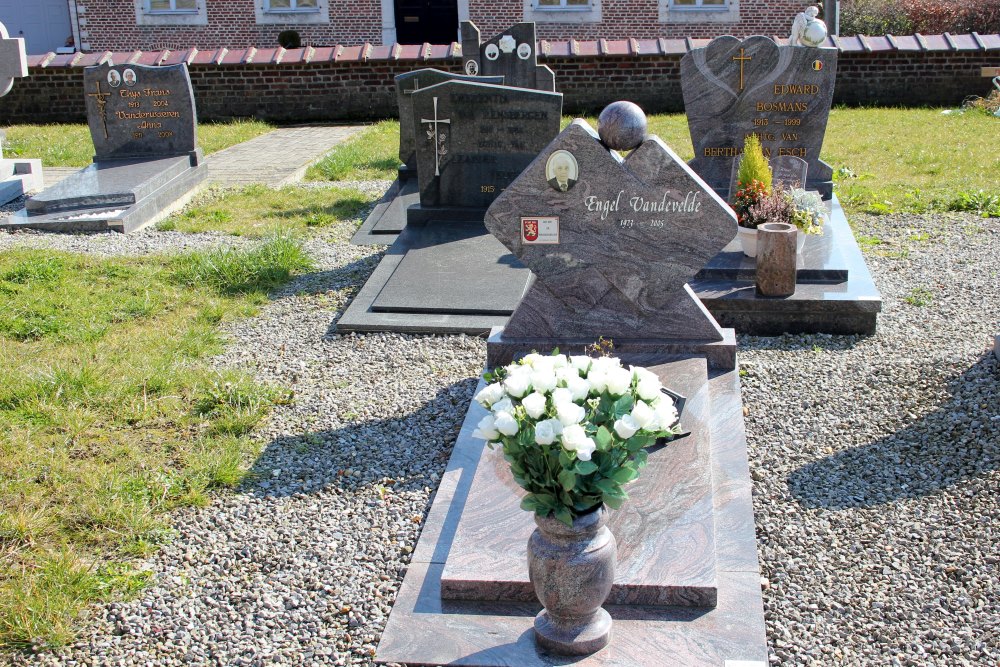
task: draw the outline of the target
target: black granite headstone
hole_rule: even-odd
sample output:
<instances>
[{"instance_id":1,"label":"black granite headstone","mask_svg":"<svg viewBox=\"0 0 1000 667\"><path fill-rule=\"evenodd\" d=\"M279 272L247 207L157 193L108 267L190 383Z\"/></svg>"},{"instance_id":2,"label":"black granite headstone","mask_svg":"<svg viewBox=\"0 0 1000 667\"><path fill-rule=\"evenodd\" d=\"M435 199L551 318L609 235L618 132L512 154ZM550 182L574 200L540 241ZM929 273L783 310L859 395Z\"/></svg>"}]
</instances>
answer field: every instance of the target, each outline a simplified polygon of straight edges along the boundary
<instances>
[{"instance_id":1,"label":"black granite headstone","mask_svg":"<svg viewBox=\"0 0 1000 667\"><path fill-rule=\"evenodd\" d=\"M456 80L501 85L505 82L503 76L468 76L427 68L404 73L395 77L395 83L400 125L400 136L399 159L411 170L416 170L415 130L412 109L412 94L418 90L451 80Z\"/></svg>"},{"instance_id":2,"label":"black granite headstone","mask_svg":"<svg viewBox=\"0 0 1000 667\"><path fill-rule=\"evenodd\" d=\"M503 75L505 85L555 92L555 75L549 67L537 64L535 24L531 22L518 23L482 44L479 28L469 21L464 21L460 24L463 55L463 70L466 74L484 76Z\"/></svg>"},{"instance_id":3,"label":"black granite headstone","mask_svg":"<svg viewBox=\"0 0 1000 667\"><path fill-rule=\"evenodd\" d=\"M194 154L197 143L194 98L186 63L168 66L107 65L84 68L84 77L88 122L95 147L96 160L167 157Z\"/></svg>"},{"instance_id":4,"label":"black granite headstone","mask_svg":"<svg viewBox=\"0 0 1000 667\"><path fill-rule=\"evenodd\" d=\"M459 81L449 81L413 92L413 122L417 128L416 149L421 206L485 209L558 133L561 119L562 95L557 93Z\"/></svg>"},{"instance_id":5,"label":"black granite headstone","mask_svg":"<svg viewBox=\"0 0 1000 667\"><path fill-rule=\"evenodd\" d=\"M779 45L767 37L755 36L742 40L729 36L715 38L705 47L691 50L681 60L681 84L695 156L690 165L701 177L722 193L729 185L732 160L741 153L745 137L753 132L759 136L765 153L768 158L791 154L808 162L809 189L818 189L828 198L832 190L832 168L819 159L833 96L838 49Z\"/></svg>"}]
</instances>

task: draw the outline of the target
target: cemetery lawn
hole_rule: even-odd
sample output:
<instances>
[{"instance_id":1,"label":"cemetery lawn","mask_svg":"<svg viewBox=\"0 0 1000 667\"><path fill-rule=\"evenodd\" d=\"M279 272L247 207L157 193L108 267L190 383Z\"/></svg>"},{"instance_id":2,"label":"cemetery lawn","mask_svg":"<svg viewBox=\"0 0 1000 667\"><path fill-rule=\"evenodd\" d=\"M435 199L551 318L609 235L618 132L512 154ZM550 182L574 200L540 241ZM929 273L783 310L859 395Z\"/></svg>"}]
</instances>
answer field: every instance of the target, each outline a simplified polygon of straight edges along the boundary
<instances>
[{"instance_id":1,"label":"cemetery lawn","mask_svg":"<svg viewBox=\"0 0 1000 667\"><path fill-rule=\"evenodd\" d=\"M44 167L85 167L93 162L94 148L88 126L84 123L79 124L17 125L5 128L7 135L3 148L6 157L40 158ZM232 121L219 123L203 123L198 126L198 142L207 155L269 132L275 128L271 124L253 119Z\"/></svg>"},{"instance_id":2,"label":"cemetery lawn","mask_svg":"<svg viewBox=\"0 0 1000 667\"><path fill-rule=\"evenodd\" d=\"M238 484L257 446L247 435L274 403L288 399L286 391L256 383L245 375L211 369L207 359L224 348L219 323L252 315L267 298L266 293L312 265L298 240L277 236L249 250L220 250L136 258L110 258L41 250L11 250L0 253L0 292L5 306L0 313L0 498L0 649L62 644L71 639L74 620L86 604L134 593L146 583L149 574L135 570L130 560L150 553L167 537L166 511L206 503L208 490Z\"/></svg>"},{"instance_id":3,"label":"cemetery lawn","mask_svg":"<svg viewBox=\"0 0 1000 667\"><path fill-rule=\"evenodd\" d=\"M986 113L973 111L962 114L942 114L943 109L839 108L832 109L821 157L835 169L838 197L848 213L867 213L967 211L1000 216L1000 156L993 139L1000 130L1000 121ZM395 178L398 152L398 121L384 121L355 136L309 170L306 179L334 181ZM660 136L683 160L693 159L693 149L684 114L657 114L649 117L649 132ZM573 118L566 116L562 122L563 129ZM597 117L586 118L596 129Z\"/></svg>"},{"instance_id":4,"label":"cemetery lawn","mask_svg":"<svg viewBox=\"0 0 1000 667\"><path fill-rule=\"evenodd\" d=\"M253 185L240 189L211 190L200 196L182 211L156 225L161 231L174 230L189 233L213 231L252 237L266 236L277 231L303 230L330 226L342 221L353 219L369 205L369 197L355 190L335 187L311 188L291 186L275 189L262 185Z\"/></svg>"}]
</instances>

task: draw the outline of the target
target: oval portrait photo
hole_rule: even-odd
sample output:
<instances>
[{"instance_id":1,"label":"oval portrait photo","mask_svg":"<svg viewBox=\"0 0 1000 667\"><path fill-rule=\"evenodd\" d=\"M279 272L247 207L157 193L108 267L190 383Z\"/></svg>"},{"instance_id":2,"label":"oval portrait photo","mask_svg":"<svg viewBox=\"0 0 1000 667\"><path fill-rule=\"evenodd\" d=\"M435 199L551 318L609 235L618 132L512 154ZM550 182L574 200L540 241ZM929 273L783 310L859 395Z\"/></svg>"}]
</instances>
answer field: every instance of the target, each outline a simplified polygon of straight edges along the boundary
<instances>
[{"instance_id":1,"label":"oval portrait photo","mask_svg":"<svg viewBox=\"0 0 1000 667\"><path fill-rule=\"evenodd\" d=\"M131 87L136 84L136 72L130 68L123 71L123 76L124 82L127 86Z\"/></svg>"},{"instance_id":2,"label":"oval portrait photo","mask_svg":"<svg viewBox=\"0 0 1000 667\"><path fill-rule=\"evenodd\" d=\"M548 183L555 191L566 192L576 184L579 176L579 169L578 164L573 154L565 150L559 150L552 153L546 163L545 175Z\"/></svg>"},{"instance_id":3,"label":"oval portrait photo","mask_svg":"<svg viewBox=\"0 0 1000 667\"><path fill-rule=\"evenodd\" d=\"M109 70L107 77L107 81L111 87L116 88L120 86L121 82L121 76L117 70Z\"/></svg>"}]
</instances>

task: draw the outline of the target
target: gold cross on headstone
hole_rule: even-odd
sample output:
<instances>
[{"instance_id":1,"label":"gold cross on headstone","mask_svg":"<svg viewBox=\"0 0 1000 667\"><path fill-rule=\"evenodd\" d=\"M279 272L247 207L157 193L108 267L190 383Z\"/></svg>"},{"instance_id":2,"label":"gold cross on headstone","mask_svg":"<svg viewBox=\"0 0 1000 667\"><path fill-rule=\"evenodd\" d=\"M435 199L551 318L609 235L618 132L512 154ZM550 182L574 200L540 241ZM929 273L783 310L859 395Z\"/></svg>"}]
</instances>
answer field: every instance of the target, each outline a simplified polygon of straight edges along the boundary
<instances>
[{"instance_id":1,"label":"gold cross on headstone","mask_svg":"<svg viewBox=\"0 0 1000 667\"><path fill-rule=\"evenodd\" d=\"M741 47L739 56L735 56L731 59L734 61L739 61L740 67L740 74L739 89L741 92L744 88L744 63L753 59L749 56L745 56L745 49Z\"/></svg>"},{"instance_id":2,"label":"gold cross on headstone","mask_svg":"<svg viewBox=\"0 0 1000 667\"><path fill-rule=\"evenodd\" d=\"M440 176L439 164L440 160L440 150L442 143L438 136L438 123L450 124L450 119L439 119L437 107L438 103L438 97L433 97L433 104L434 118L430 119L422 118L420 122L432 125L432 137L435 147L435 176Z\"/></svg>"},{"instance_id":3,"label":"gold cross on headstone","mask_svg":"<svg viewBox=\"0 0 1000 667\"><path fill-rule=\"evenodd\" d=\"M110 96L110 92L105 93L101 91L100 81L96 81L97 93L91 93L86 95L89 97L94 97L98 106L98 109L100 113L104 131L105 139L109 139L108 127L107 129L106 106L107 103L106 98Z\"/></svg>"}]
</instances>

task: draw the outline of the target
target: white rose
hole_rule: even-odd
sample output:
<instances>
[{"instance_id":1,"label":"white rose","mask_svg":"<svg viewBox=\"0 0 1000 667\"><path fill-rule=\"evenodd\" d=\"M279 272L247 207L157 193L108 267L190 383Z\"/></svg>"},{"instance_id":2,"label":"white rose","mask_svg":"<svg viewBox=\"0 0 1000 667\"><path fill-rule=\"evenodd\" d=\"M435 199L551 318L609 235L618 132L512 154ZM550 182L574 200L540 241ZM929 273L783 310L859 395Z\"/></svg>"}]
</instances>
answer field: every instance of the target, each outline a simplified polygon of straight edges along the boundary
<instances>
[{"instance_id":1,"label":"white rose","mask_svg":"<svg viewBox=\"0 0 1000 667\"><path fill-rule=\"evenodd\" d=\"M580 373L586 373L589 369L593 361L593 359L587 356L578 355L580 356L572 356L570 359L572 366Z\"/></svg>"},{"instance_id":2,"label":"white rose","mask_svg":"<svg viewBox=\"0 0 1000 667\"><path fill-rule=\"evenodd\" d=\"M578 376L567 379L567 390L571 392L572 400L582 400L587 397L591 389L591 383L587 380Z\"/></svg>"},{"instance_id":3,"label":"white rose","mask_svg":"<svg viewBox=\"0 0 1000 667\"><path fill-rule=\"evenodd\" d=\"M645 429L653 423L656 417L652 409L648 404L641 400L635 402L635 404L631 413L631 418L638 424L640 428Z\"/></svg>"},{"instance_id":4,"label":"white rose","mask_svg":"<svg viewBox=\"0 0 1000 667\"><path fill-rule=\"evenodd\" d=\"M552 357L553 368L558 369L566 368L568 366L569 362L566 355L557 355Z\"/></svg>"},{"instance_id":5,"label":"white rose","mask_svg":"<svg viewBox=\"0 0 1000 667\"><path fill-rule=\"evenodd\" d=\"M473 433L473 437L480 438L488 441L496 439L499 435L499 433L496 429L493 414L488 414L479 421L476 429Z\"/></svg>"},{"instance_id":6,"label":"white rose","mask_svg":"<svg viewBox=\"0 0 1000 667\"><path fill-rule=\"evenodd\" d=\"M556 404L557 417L563 426L568 426L574 424L578 424L586 417L586 411L583 407L571 402Z\"/></svg>"},{"instance_id":7,"label":"white rose","mask_svg":"<svg viewBox=\"0 0 1000 667\"><path fill-rule=\"evenodd\" d=\"M535 390L541 392L550 392L557 386L557 377L551 368L536 369L531 375L530 381Z\"/></svg>"},{"instance_id":8,"label":"white rose","mask_svg":"<svg viewBox=\"0 0 1000 667\"><path fill-rule=\"evenodd\" d=\"M592 438L587 437L583 427L578 424L565 426L562 436L562 443L564 448L570 451L575 451L578 459L586 461L590 460L592 454L596 449L596 445Z\"/></svg>"},{"instance_id":9,"label":"white rose","mask_svg":"<svg viewBox=\"0 0 1000 667\"><path fill-rule=\"evenodd\" d=\"M514 409L513 403L510 398L505 396L502 400L498 401L492 405L491 409L494 413L503 412L507 412L512 413Z\"/></svg>"},{"instance_id":10,"label":"white rose","mask_svg":"<svg viewBox=\"0 0 1000 667\"><path fill-rule=\"evenodd\" d=\"M647 401L651 401L657 398L661 393L661 384L657 377L652 378L644 377L639 380L637 387L637 392L640 398Z\"/></svg>"},{"instance_id":11,"label":"white rose","mask_svg":"<svg viewBox=\"0 0 1000 667\"><path fill-rule=\"evenodd\" d=\"M527 413L531 418L536 419L542 415L546 408L546 397L536 391L530 394L521 401Z\"/></svg>"},{"instance_id":12,"label":"white rose","mask_svg":"<svg viewBox=\"0 0 1000 667\"><path fill-rule=\"evenodd\" d=\"M504 435L511 436L516 435L519 429L517 421L509 412L499 412L494 415L495 428Z\"/></svg>"},{"instance_id":13,"label":"white rose","mask_svg":"<svg viewBox=\"0 0 1000 667\"><path fill-rule=\"evenodd\" d=\"M556 419L550 419L539 422L535 427L535 440L538 445L548 445L553 443L556 437L560 435L563 431L561 423Z\"/></svg>"},{"instance_id":14,"label":"white rose","mask_svg":"<svg viewBox=\"0 0 1000 667\"><path fill-rule=\"evenodd\" d=\"M608 376L603 370L592 368L586 379L590 384L590 391L591 395L598 395L605 391L607 387Z\"/></svg>"},{"instance_id":15,"label":"white rose","mask_svg":"<svg viewBox=\"0 0 1000 667\"><path fill-rule=\"evenodd\" d=\"M526 394L530 388L531 382L530 376L526 373L518 373L514 374L509 374L504 381L504 387L507 393L516 398L520 398Z\"/></svg>"},{"instance_id":16,"label":"white rose","mask_svg":"<svg viewBox=\"0 0 1000 667\"><path fill-rule=\"evenodd\" d=\"M615 421L613 427L618 436L623 439L627 439L633 436L640 428L639 424L633 419L631 415L627 414Z\"/></svg>"},{"instance_id":17,"label":"white rose","mask_svg":"<svg viewBox=\"0 0 1000 667\"><path fill-rule=\"evenodd\" d=\"M563 403L571 403L574 401L574 397L571 391L566 388L557 388L552 392L553 404L557 406Z\"/></svg>"},{"instance_id":18,"label":"white rose","mask_svg":"<svg viewBox=\"0 0 1000 667\"><path fill-rule=\"evenodd\" d=\"M537 361L543 359L543 356L537 353L530 353L521 359L521 364L534 368Z\"/></svg>"},{"instance_id":19,"label":"white rose","mask_svg":"<svg viewBox=\"0 0 1000 667\"><path fill-rule=\"evenodd\" d=\"M590 371L598 370L604 373L607 373L613 369L622 367L619 359L614 357L601 357L594 360Z\"/></svg>"},{"instance_id":20,"label":"white rose","mask_svg":"<svg viewBox=\"0 0 1000 667\"><path fill-rule=\"evenodd\" d=\"M659 429L666 430L675 424L678 419L678 414L673 401L669 396L661 395L663 397L653 407Z\"/></svg>"},{"instance_id":21,"label":"white rose","mask_svg":"<svg viewBox=\"0 0 1000 667\"><path fill-rule=\"evenodd\" d=\"M494 383L486 386L476 395L475 400L485 407L489 407L494 403L506 396L502 383Z\"/></svg>"},{"instance_id":22,"label":"white rose","mask_svg":"<svg viewBox=\"0 0 1000 667\"><path fill-rule=\"evenodd\" d=\"M607 391L614 396L620 396L628 392L632 379L632 372L623 368L613 368L607 374Z\"/></svg>"}]
</instances>

